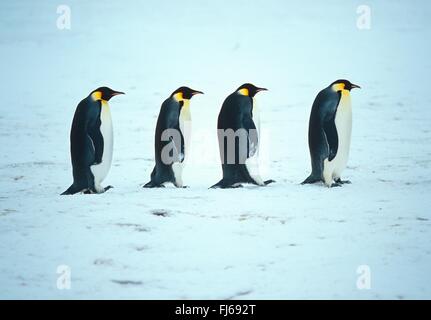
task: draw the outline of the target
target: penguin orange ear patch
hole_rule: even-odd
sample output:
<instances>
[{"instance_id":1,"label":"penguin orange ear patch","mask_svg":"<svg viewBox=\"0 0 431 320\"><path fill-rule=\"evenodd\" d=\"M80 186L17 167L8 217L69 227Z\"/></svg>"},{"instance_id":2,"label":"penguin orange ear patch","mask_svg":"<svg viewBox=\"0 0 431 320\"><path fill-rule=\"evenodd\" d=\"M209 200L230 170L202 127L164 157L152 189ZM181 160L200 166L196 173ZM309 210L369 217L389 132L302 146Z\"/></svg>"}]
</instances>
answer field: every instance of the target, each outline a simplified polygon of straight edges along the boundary
<instances>
[{"instance_id":1,"label":"penguin orange ear patch","mask_svg":"<svg viewBox=\"0 0 431 320\"><path fill-rule=\"evenodd\" d=\"M179 92L175 94L174 97L177 101L181 101L185 99L183 99L183 93L181 92Z\"/></svg>"},{"instance_id":2,"label":"penguin orange ear patch","mask_svg":"<svg viewBox=\"0 0 431 320\"><path fill-rule=\"evenodd\" d=\"M95 91L94 93L93 91L92 98L95 100L101 100L102 98L102 93L99 91Z\"/></svg>"},{"instance_id":3,"label":"penguin orange ear patch","mask_svg":"<svg viewBox=\"0 0 431 320\"><path fill-rule=\"evenodd\" d=\"M333 85L333 90L339 92L337 91L341 91L345 89L345 84L343 83L337 83Z\"/></svg>"},{"instance_id":4,"label":"penguin orange ear patch","mask_svg":"<svg viewBox=\"0 0 431 320\"><path fill-rule=\"evenodd\" d=\"M249 96L249 90L245 88L243 88L238 91L241 95L248 96Z\"/></svg>"}]
</instances>

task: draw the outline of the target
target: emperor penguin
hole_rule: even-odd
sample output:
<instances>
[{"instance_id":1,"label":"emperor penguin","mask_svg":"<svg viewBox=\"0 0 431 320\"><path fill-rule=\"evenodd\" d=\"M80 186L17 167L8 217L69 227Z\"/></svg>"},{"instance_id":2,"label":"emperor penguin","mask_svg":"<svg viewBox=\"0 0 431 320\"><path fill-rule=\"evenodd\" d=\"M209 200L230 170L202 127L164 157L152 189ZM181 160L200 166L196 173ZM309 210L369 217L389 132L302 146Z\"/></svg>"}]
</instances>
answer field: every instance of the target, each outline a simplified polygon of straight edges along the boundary
<instances>
[{"instance_id":1,"label":"emperor penguin","mask_svg":"<svg viewBox=\"0 0 431 320\"><path fill-rule=\"evenodd\" d=\"M124 94L123 92L113 90L107 87L100 87L92 92L78 104L73 119L70 136L70 141L71 159L73 170L73 184L61 195L70 195L82 192L87 193L103 193L113 187L111 186L103 188L101 184L109 172L112 160L113 150L113 129L110 108L108 102L111 98L117 95Z\"/></svg>"},{"instance_id":2,"label":"emperor penguin","mask_svg":"<svg viewBox=\"0 0 431 320\"><path fill-rule=\"evenodd\" d=\"M155 188L164 187L168 183L173 183L175 187L181 188L184 187L182 176L184 162L187 155L190 129L191 124L190 99L197 94L203 94L203 92L199 91L183 86L174 91L162 104L156 125L155 136L155 166L151 174L151 179L148 183L144 185L144 188Z\"/></svg>"},{"instance_id":3,"label":"emperor penguin","mask_svg":"<svg viewBox=\"0 0 431 320\"><path fill-rule=\"evenodd\" d=\"M234 188L241 187L243 182L260 186L265 186L275 181L271 180L264 181L260 176L258 170L252 170L251 164L257 166L256 162L259 146L259 135L258 112L255 101L255 95L262 91L267 91L267 88L260 88L246 82L226 98L221 108L218 118L217 131L223 176L221 180L210 188Z\"/></svg>"},{"instance_id":4,"label":"emperor penguin","mask_svg":"<svg viewBox=\"0 0 431 320\"><path fill-rule=\"evenodd\" d=\"M352 122L352 113L350 91L355 88L361 87L350 82L351 81L341 79L334 82L318 94L313 104L309 122L309 131L308 135L310 156L311 156L312 174L301 184L310 184L322 181L328 187L339 186L350 183L350 181L341 179L341 175L347 165L349 154L351 140Z\"/></svg>"}]
</instances>

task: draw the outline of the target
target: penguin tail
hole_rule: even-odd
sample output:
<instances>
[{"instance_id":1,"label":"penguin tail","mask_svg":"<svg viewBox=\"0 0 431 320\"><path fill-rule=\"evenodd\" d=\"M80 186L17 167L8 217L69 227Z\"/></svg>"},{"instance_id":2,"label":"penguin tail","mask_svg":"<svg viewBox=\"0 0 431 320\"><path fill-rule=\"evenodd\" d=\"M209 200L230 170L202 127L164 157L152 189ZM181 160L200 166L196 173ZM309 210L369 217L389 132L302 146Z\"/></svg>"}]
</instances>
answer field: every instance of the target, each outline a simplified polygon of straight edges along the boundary
<instances>
[{"instance_id":1,"label":"penguin tail","mask_svg":"<svg viewBox=\"0 0 431 320\"><path fill-rule=\"evenodd\" d=\"M238 188L242 187L242 185L234 186L234 184L232 183L227 182L226 179L223 178L223 179L219 181L219 182L209 188L212 189L219 189L217 188L223 189L234 188Z\"/></svg>"},{"instance_id":2,"label":"penguin tail","mask_svg":"<svg viewBox=\"0 0 431 320\"><path fill-rule=\"evenodd\" d=\"M157 186L152 182L154 181L151 181L147 183L142 187L145 188L154 188Z\"/></svg>"},{"instance_id":3,"label":"penguin tail","mask_svg":"<svg viewBox=\"0 0 431 320\"><path fill-rule=\"evenodd\" d=\"M227 182L225 181L227 180L223 179L216 184L209 188L212 189L219 189L217 188L224 189L233 189L242 188L243 186L242 184L238 183L233 183Z\"/></svg>"},{"instance_id":4,"label":"penguin tail","mask_svg":"<svg viewBox=\"0 0 431 320\"><path fill-rule=\"evenodd\" d=\"M302 185L307 184L313 184L321 181L321 179L320 178L316 178L312 173L310 176L301 183Z\"/></svg>"},{"instance_id":5,"label":"penguin tail","mask_svg":"<svg viewBox=\"0 0 431 320\"><path fill-rule=\"evenodd\" d=\"M164 188L165 186L161 184L158 184L154 182L153 181L152 179L151 181L144 185L143 188Z\"/></svg>"},{"instance_id":6,"label":"penguin tail","mask_svg":"<svg viewBox=\"0 0 431 320\"><path fill-rule=\"evenodd\" d=\"M73 183L68 189L61 194L62 195L73 195L77 193L82 190L78 190L78 189Z\"/></svg>"},{"instance_id":7,"label":"penguin tail","mask_svg":"<svg viewBox=\"0 0 431 320\"><path fill-rule=\"evenodd\" d=\"M264 184L267 185L277 182L276 181L271 179L269 180L264 181Z\"/></svg>"},{"instance_id":8,"label":"penguin tail","mask_svg":"<svg viewBox=\"0 0 431 320\"><path fill-rule=\"evenodd\" d=\"M217 183L210 187L210 189L212 189L223 188L225 185L224 179L221 180Z\"/></svg>"}]
</instances>

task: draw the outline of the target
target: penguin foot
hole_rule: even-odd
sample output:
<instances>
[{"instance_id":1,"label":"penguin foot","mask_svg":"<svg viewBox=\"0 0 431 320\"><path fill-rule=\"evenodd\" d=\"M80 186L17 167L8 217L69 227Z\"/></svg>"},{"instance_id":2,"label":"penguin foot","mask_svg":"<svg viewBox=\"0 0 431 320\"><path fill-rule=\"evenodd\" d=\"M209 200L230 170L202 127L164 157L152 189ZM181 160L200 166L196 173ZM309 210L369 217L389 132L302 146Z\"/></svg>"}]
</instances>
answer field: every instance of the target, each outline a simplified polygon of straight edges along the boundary
<instances>
[{"instance_id":1,"label":"penguin foot","mask_svg":"<svg viewBox=\"0 0 431 320\"><path fill-rule=\"evenodd\" d=\"M82 191L84 195L85 194L102 194L109 190L114 188L114 187L110 185L106 187L101 189L102 190L91 189L87 189Z\"/></svg>"},{"instance_id":2,"label":"penguin foot","mask_svg":"<svg viewBox=\"0 0 431 320\"><path fill-rule=\"evenodd\" d=\"M161 184L155 184L151 182L148 183L143 186L143 188L165 188L165 185Z\"/></svg>"},{"instance_id":3,"label":"penguin foot","mask_svg":"<svg viewBox=\"0 0 431 320\"><path fill-rule=\"evenodd\" d=\"M209 188L212 189L232 189L243 188L243 185L241 184L228 184L221 182L220 182Z\"/></svg>"},{"instance_id":4,"label":"penguin foot","mask_svg":"<svg viewBox=\"0 0 431 320\"><path fill-rule=\"evenodd\" d=\"M62 195L73 195L77 193L83 192L86 189L82 189L75 187L76 186L72 184L68 189L61 194Z\"/></svg>"},{"instance_id":5,"label":"penguin foot","mask_svg":"<svg viewBox=\"0 0 431 320\"><path fill-rule=\"evenodd\" d=\"M333 180L337 183L342 184L350 184L353 183L349 180L341 180L341 178L337 178L339 179Z\"/></svg>"},{"instance_id":6,"label":"penguin foot","mask_svg":"<svg viewBox=\"0 0 431 320\"><path fill-rule=\"evenodd\" d=\"M337 182L333 182L335 183L332 183L331 187L330 185L331 188L336 187L342 187L342 184Z\"/></svg>"},{"instance_id":7,"label":"penguin foot","mask_svg":"<svg viewBox=\"0 0 431 320\"><path fill-rule=\"evenodd\" d=\"M222 180L210 187L209 189L215 189L222 188L224 184L224 180L222 178Z\"/></svg>"},{"instance_id":8,"label":"penguin foot","mask_svg":"<svg viewBox=\"0 0 431 320\"><path fill-rule=\"evenodd\" d=\"M277 182L276 181L271 179L269 180L264 181L264 184L267 185Z\"/></svg>"},{"instance_id":9,"label":"penguin foot","mask_svg":"<svg viewBox=\"0 0 431 320\"><path fill-rule=\"evenodd\" d=\"M234 183L236 184L225 185L220 188L225 189L236 189L245 187L242 185L244 184L238 183Z\"/></svg>"},{"instance_id":10,"label":"penguin foot","mask_svg":"<svg viewBox=\"0 0 431 320\"><path fill-rule=\"evenodd\" d=\"M311 175L301 183L301 185L310 184L312 184L322 181L322 179L316 178L312 175Z\"/></svg>"},{"instance_id":11,"label":"penguin foot","mask_svg":"<svg viewBox=\"0 0 431 320\"><path fill-rule=\"evenodd\" d=\"M173 182L173 183L176 188L181 188L179 189L183 188L184 189L189 188L189 186L183 185L181 182L180 184L175 182Z\"/></svg>"}]
</instances>

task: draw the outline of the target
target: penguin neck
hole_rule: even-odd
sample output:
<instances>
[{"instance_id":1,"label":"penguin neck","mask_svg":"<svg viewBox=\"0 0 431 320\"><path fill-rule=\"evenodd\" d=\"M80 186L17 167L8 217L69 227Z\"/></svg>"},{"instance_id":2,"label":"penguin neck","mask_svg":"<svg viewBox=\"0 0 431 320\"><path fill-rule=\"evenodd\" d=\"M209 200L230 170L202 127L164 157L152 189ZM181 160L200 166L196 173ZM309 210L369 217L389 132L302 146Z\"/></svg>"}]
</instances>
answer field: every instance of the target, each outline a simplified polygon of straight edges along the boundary
<instances>
[{"instance_id":1,"label":"penguin neck","mask_svg":"<svg viewBox=\"0 0 431 320\"><path fill-rule=\"evenodd\" d=\"M104 100L100 100L101 102L101 104L102 108L106 108L109 109L109 106L108 101Z\"/></svg>"},{"instance_id":2,"label":"penguin neck","mask_svg":"<svg viewBox=\"0 0 431 320\"><path fill-rule=\"evenodd\" d=\"M191 121L190 104L190 100L188 99L183 99L182 102L183 102L183 106L181 107L180 114L180 120L183 121Z\"/></svg>"},{"instance_id":3,"label":"penguin neck","mask_svg":"<svg viewBox=\"0 0 431 320\"><path fill-rule=\"evenodd\" d=\"M337 108L337 115L343 113L351 113L351 99L350 92L347 90L342 90L341 93L340 101Z\"/></svg>"},{"instance_id":4,"label":"penguin neck","mask_svg":"<svg viewBox=\"0 0 431 320\"><path fill-rule=\"evenodd\" d=\"M340 94L340 98L339 107L345 105L350 105L351 98L350 95L350 91L345 89L343 84L334 84L331 89L335 92L339 94Z\"/></svg>"},{"instance_id":5,"label":"penguin neck","mask_svg":"<svg viewBox=\"0 0 431 320\"><path fill-rule=\"evenodd\" d=\"M100 117L102 122L106 125L110 127L112 127L112 122L110 108L108 102L105 100L101 100L101 108Z\"/></svg>"},{"instance_id":6,"label":"penguin neck","mask_svg":"<svg viewBox=\"0 0 431 320\"><path fill-rule=\"evenodd\" d=\"M190 100L188 99L183 99L182 102L182 106L180 107L179 120L179 124L180 130L182 133L184 137L185 149L185 154L187 154L189 147L190 144L191 128L192 123L190 109Z\"/></svg>"},{"instance_id":7,"label":"penguin neck","mask_svg":"<svg viewBox=\"0 0 431 320\"><path fill-rule=\"evenodd\" d=\"M255 98L253 96L252 101L252 118L255 123L256 128L259 134L260 132L260 115L258 105Z\"/></svg>"},{"instance_id":8,"label":"penguin neck","mask_svg":"<svg viewBox=\"0 0 431 320\"><path fill-rule=\"evenodd\" d=\"M179 120L182 121L191 121L190 106L190 99L184 99L182 91L178 93L174 94L173 97L175 101L181 104Z\"/></svg>"},{"instance_id":9,"label":"penguin neck","mask_svg":"<svg viewBox=\"0 0 431 320\"><path fill-rule=\"evenodd\" d=\"M350 91L346 90L342 90L341 93L341 99L343 103L349 103L351 98L350 95Z\"/></svg>"},{"instance_id":10,"label":"penguin neck","mask_svg":"<svg viewBox=\"0 0 431 320\"><path fill-rule=\"evenodd\" d=\"M350 91L345 89L345 85L343 84L335 84L330 88L335 92L340 92L341 94L341 98L350 98Z\"/></svg>"}]
</instances>

